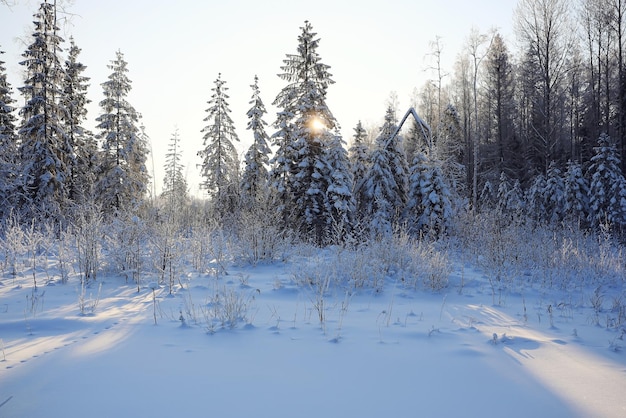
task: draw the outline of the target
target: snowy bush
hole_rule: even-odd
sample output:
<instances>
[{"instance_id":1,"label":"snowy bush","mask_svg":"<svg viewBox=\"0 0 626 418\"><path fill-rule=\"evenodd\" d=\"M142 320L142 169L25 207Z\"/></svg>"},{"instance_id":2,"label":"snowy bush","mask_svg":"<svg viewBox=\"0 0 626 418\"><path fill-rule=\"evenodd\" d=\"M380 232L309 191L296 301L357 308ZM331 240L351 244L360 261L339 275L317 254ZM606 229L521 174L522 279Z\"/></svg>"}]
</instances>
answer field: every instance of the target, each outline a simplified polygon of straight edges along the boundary
<instances>
[{"instance_id":1,"label":"snowy bush","mask_svg":"<svg viewBox=\"0 0 626 418\"><path fill-rule=\"evenodd\" d=\"M279 257L282 257L288 245L280 229L276 213L266 210L258 210L242 211L240 216L237 234L236 257L247 263L254 265L261 261L271 261Z\"/></svg>"},{"instance_id":2,"label":"snowy bush","mask_svg":"<svg viewBox=\"0 0 626 418\"><path fill-rule=\"evenodd\" d=\"M99 207L92 205L86 205L77 209L73 222L70 227L69 231L73 236L75 244L78 267L81 275L81 281L87 282L96 280L102 257L102 238L104 231L103 218Z\"/></svg>"},{"instance_id":3,"label":"snowy bush","mask_svg":"<svg viewBox=\"0 0 626 418\"><path fill-rule=\"evenodd\" d=\"M240 322L249 322L248 313L252 306L255 298L252 291L248 296L229 287L222 286L216 289L209 301L201 309L205 322L206 329L209 333L213 333L217 327L233 329L237 327Z\"/></svg>"}]
</instances>

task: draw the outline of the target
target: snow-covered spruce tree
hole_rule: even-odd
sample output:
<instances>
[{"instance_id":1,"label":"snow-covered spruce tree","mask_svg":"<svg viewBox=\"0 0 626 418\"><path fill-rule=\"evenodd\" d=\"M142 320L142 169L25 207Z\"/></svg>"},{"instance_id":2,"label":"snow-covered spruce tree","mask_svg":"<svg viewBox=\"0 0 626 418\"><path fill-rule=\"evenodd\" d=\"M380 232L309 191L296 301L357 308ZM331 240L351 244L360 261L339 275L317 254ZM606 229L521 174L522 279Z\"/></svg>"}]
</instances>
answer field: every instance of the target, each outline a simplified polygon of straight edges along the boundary
<instances>
[{"instance_id":1,"label":"snow-covered spruce tree","mask_svg":"<svg viewBox=\"0 0 626 418\"><path fill-rule=\"evenodd\" d=\"M504 171L500 173L498 189L496 196L496 210L498 214L502 215L507 213L508 194L511 189L510 181L508 177Z\"/></svg>"},{"instance_id":2,"label":"snow-covered spruce tree","mask_svg":"<svg viewBox=\"0 0 626 418\"><path fill-rule=\"evenodd\" d=\"M180 139L178 128L176 128L170 139L166 155L164 183L161 197L164 199L166 208L169 214L173 216L180 214L187 203L189 199L187 182L183 173L184 166L181 162Z\"/></svg>"},{"instance_id":3,"label":"snow-covered spruce tree","mask_svg":"<svg viewBox=\"0 0 626 418\"><path fill-rule=\"evenodd\" d=\"M336 135L337 122L326 104L326 95L328 86L333 83L328 65L322 63L317 50L319 43L310 23L306 21L298 40L299 44L296 54L288 54L281 69L284 71L279 76L288 83L277 96L273 104L279 109L278 117L274 125L278 130L272 137L274 144L279 147L278 153L273 160L272 183L277 189L276 194L280 200L277 206L282 210L286 226L296 231L301 238L311 240L322 246L329 235L333 222L333 214L328 212L328 190L333 181L329 176L324 150ZM349 173L342 174L342 178L348 178Z\"/></svg>"},{"instance_id":4,"label":"snow-covered spruce tree","mask_svg":"<svg viewBox=\"0 0 626 418\"><path fill-rule=\"evenodd\" d=\"M59 103L63 93L62 89L63 71L59 57L61 39L57 34L55 5L43 2L34 17L35 30L32 36L33 41L27 48L23 55L25 60L19 63L24 66L26 76L24 86L19 88L25 99L25 104L21 111L23 121L19 129L20 147L18 152L20 160L21 194L19 204L25 220L32 219L46 220L62 225L64 221L66 210L69 205L69 187L71 176L71 169L74 152L71 148L62 121L63 110Z\"/></svg>"},{"instance_id":5,"label":"snow-covered spruce tree","mask_svg":"<svg viewBox=\"0 0 626 418\"><path fill-rule=\"evenodd\" d=\"M545 220L551 224L558 224L563 220L565 207L565 186L562 172L557 166L555 162L551 162L548 169L546 177L546 187L544 192L546 205Z\"/></svg>"},{"instance_id":6,"label":"snow-covered spruce tree","mask_svg":"<svg viewBox=\"0 0 626 418\"><path fill-rule=\"evenodd\" d=\"M506 195L506 209L508 213L514 216L516 220L521 221L524 214L527 206L525 200L525 195L520 183L519 179L515 179L513 185Z\"/></svg>"},{"instance_id":7,"label":"snow-covered spruce tree","mask_svg":"<svg viewBox=\"0 0 626 418\"><path fill-rule=\"evenodd\" d=\"M268 169L270 150L268 143L269 138L265 129L267 123L263 120L263 116L267 113L265 106L260 96L260 90L258 84L258 77L255 75L254 83L251 87L253 91L251 102L252 107L247 111L248 121L247 129L251 130L253 135L253 141L245 156L245 163L241 183L241 192L242 206L249 210L253 209L260 204L265 204L267 199L267 187L269 179Z\"/></svg>"},{"instance_id":8,"label":"snow-covered spruce tree","mask_svg":"<svg viewBox=\"0 0 626 418\"><path fill-rule=\"evenodd\" d=\"M12 88L7 79L6 69L4 65L4 61L0 60L0 221L5 219L13 207L17 175L18 170L16 156L18 146L16 130L16 123L17 119L14 112L15 108L13 104L15 102L12 96ZM0 50L0 56L5 52Z\"/></svg>"},{"instance_id":9,"label":"snow-covered spruce tree","mask_svg":"<svg viewBox=\"0 0 626 418\"><path fill-rule=\"evenodd\" d=\"M428 158L424 152L417 152L414 155L410 171L407 201L403 214L403 218L407 228L411 234L415 234L419 233L421 226L421 221L424 210L423 206L425 198L423 194L424 190L421 185L426 184L426 175Z\"/></svg>"},{"instance_id":10,"label":"snow-covered spruce tree","mask_svg":"<svg viewBox=\"0 0 626 418\"><path fill-rule=\"evenodd\" d=\"M441 170L439 162L430 160L423 154L417 154L414 159L411 171L408 200L404 216L409 231L435 237L445 232L452 218L451 194Z\"/></svg>"},{"instance_id":11,"label":"snow-covered spruce tree","mask_svg":"<svg viewBox=\"0 0 626 418\"><path fill-rule=\"evenodd\" d=\"M120 211L131 213L136 211L144 201L146 195L149 179L146 163L148 152L147 144L137 125L139 121L140 115L128 101L127 97L131 90L131 82L127 75L127 64L121 51L116 51L116 57L107 67L113 71L106 82L102 83L104 99L99 103L102 113L96 120L100 131L97 137L102 141L102 150L96 186L96 192L105 213L113 214Z\"/></svg>"},{"instance_id":12,"label":"snow-covered spruce tree","mask_svg":"<svg viewBox=\"0 0 626 418\"><path fill-rule=\"evenodd\" d=\"M397 120L394 107L388 106L384 122L379 134L379 138L384 139L384 144L389 153L390 160L389 162L395 182L398 186L398 197L401 204L398 208L399 214L403 209L403 207L406 202L407 198L409 171L408 163L406 157L403 147L403 138L399 135L393 136L397 129Z\"/></svg>"},{"instance_id":13,"label":"snow-covered spruce tree","mask_svg":"<svg viewBox=\"0 0 626 418\"><path fill-rule=\"evenodd\" d=\"M369 148L365 143L367 136L366 132L362 125L361 121L359 121L355 129L352 145L349 149L349 158L353 180L353 194L355 201L356 214L362 213L364 201L363 188L365 177L369 168Z\"/></svg>"},{"instance_id":14,"label":"snow-covered spruce tree","mask_svg":"<svg viewBox=\"0 0 626 418\"><path fill-rule=\"evenodd\" d=\"M229 107L226 81L221 80L221 72L215 82L215 86L211 90L213 94L208 102L209 108L205 111L209 114L203 120L209 124L201 131L205 134L203 138L204 149L198 152L203 161L201 167L201 174L203 178L203 186L211 197L215 209L221 217L231 212L236 208L238 199L239 175L239 164L234 142L240 141L235 131L233 120L230 116L231 111Z\"/></svg>"},{"instance_id":15,"label":"snow-covered spruce tree","mask_svg":"<svg viewBox=\"0 0 626 418\"><path fill-rule=\"evenodd\" d=\"M491 181L487 180L484 184L479 197L479 210L484 211L490 212L492 208L493 209L497 201L496 197L497 194L492 185Z\"/></svg>"},{"instance_id":16,"label":"snow-covered spruce tree","mask_svg":"<svg viewBox=\"0 0 626 418\"><path fill-rule=\"evenodd\" d=\"M503 171L500 175L500 181L496 198L496 211L500 216L504 216L509 219L519 220L523 214L526 206L525 201L525 196L518 178L514 181L513 185L510 184L510 180L506 174Z\"/></svg>"},{"instance_id":17,"label":"snow-covered spruce tree","mask_svg":"<svg viewBox=\"0 0 626 418\"><path fill-rule=\"evenodd\" d=\"M70 37L70 46L67 59L65 63L65 69L63 81L63 95L61 101L61 105L64 110L62 121L67 135L67 139L74 154L72 159L71 176L69 183L69 191L72 202L78 205L93 201L94 197L93 188L96 178L96 172L98 152L97 143L92 133L83 126L87 116L87 104L91 102L87 97L88 82L89 78L82 74L87 67L78 61L78 56L82 50L75 45L74 39Z\"/></svg>"},{"instance_id":18,"label":"snow-covered spruce tree","mask_svg":"<svg viewBox=\"0 0 626 418\"><path fill-rule=\"evenodd\" d=\"M370 165L363 184L364 203L361 209L365 211L360 215L366 219L370 219L371 225L371 231L374 235L379 237L392 231L405 207L407 199L408 173L406 158L402 149L401 138L392 138L397 128L393 108L389 105L385 118L385 122L376 140L375 148L370 157Z\"/></svg>"},{"instance_id":19,"label":"snow-covered spruce tree","mask_svg":"<svg viewBox=\"0 0 626 418\"><path fill-rule=\"evenodd\" d=\"M467 189L467 174L465 165L463 163L463 156L464 146L460 118L457 110L453 105L449 104L442 114L440 123L437 130L437 136L434 151L434 160L440 161L442 171L446 176L450 184L457 192L461 193Z\"/></svg>"},{"instance_id":20,"label":"snow-covered spruce tree","mask_svg":"<svg viewBox=\"0 0 626 418\"><path fill-rule=\"evenodd\" d=\"M369 221L370 233L375 237L380 238L391 233L398 219L399 211L404 207L404 203L402 199L402 187L397 184L392 170L390 153L380 136L377 140L377 144L371 155L370 167L364 179L363 190L364 198L362 201L362 207L363 213L359 214L361 218Z\"/></svg>"},{"instance_id":21,"label":"snow-covered spruce tree","mask_svg":"<svg viewBox=\"0 0 626 418\"><path fill-rule=\"evenodd\" d=\"M595 154L591 160L591 164L588 170L588 178L590 178L589 197L589 221L594 227L606 224L612 226L619 226L626 223L626 181L621 171L619 155L614 141L608 134L602 134L598 140L598 145L595 149Z\"/></svg>"},{"instance_id":22,"label":"snow-covered spruce tree","mask_svg":"<svg viewBox=\"0 0 626 418\"><path fill-rule=\"evenodd\" d=\"M527 212L528 217L538 222L543 222L547 221L548 196L546 196L547 181L545 176L541 172L534 177L534 178L526 194Z\"/></svg>"},{"instance_id":23,"label":"snow-covered spruce tree","mask_svg":"<svg viewBox=\"0 0 626 418\"><path fill-rule=\"evenodd\" d=\"M564 214L565 219L579 223L585 220L588 214L589 208L589 184L583 173L581 165L577 162L569 161L567 165L567 169L564 178Z\"/></svg>"},{"instance_id":24,"label":"snow-covered spruce tree","mask_svg":"<svg viewBox=\"0 0 626 418\"><path fill-rule=\"evenodd\" d=\"M350 233L353 223L353 219L355 208L355 204L353 196L352 189L354 183L350 167L350 163L346 149L339 133L333 133L327 132L327 137L324 141L326 145L323 154L323 160L326 165L326 174L328 178L328 182L326 192L326 217L330 233L327 239L327 243L339 244Z\"/></svg>"}]
</instances>

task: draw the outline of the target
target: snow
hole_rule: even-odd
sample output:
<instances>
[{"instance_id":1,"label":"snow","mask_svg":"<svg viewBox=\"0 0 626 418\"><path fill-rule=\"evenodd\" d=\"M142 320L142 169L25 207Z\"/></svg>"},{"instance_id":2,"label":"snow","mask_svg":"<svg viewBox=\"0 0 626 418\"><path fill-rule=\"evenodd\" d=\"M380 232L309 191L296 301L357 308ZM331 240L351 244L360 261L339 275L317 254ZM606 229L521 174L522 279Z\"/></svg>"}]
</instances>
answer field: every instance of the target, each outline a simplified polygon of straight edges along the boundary
<instances>
[{"instance_id":1,"label":"snow","mask_svg":"<svg viewBox=\"0 0 626 418\"><path fill-rule=\"evenodd\" d=\"M312 251L282 262L252 266L228 264L228 274L190 273L170 296L167 286L156 286L156 277L145 274L139 293L136 285L112 274L100 273L98 282L85 291L86 302L97 302L93 314L80 315L78 277L72 276L66 285L57 281L53 262L47 272L37 271L39 282L51 281L34 292L32 273L28 268L15 278L6 273L0 280L0 417L110 417L141 416L228 417L261 416L283 417L480 416L621 417L626 415L626 356L621 332L594 324L589 303L558 304L550 302L567 296L537 288L508 294L500 305L494 305L492 291L482 271L452 259L449 286L438 293L388 280L379 290L345 290L324 282L325 295L296 280L316 269L323 279L334 265L332 251ZM233 295L244 311L234 329L205 319L203 314L227 303L225 295ZM624 290L618 286L605 295L607 314L610 296ZM220 291L223 298L216 302L215 293Z\"/></svg>"}]
</instances>

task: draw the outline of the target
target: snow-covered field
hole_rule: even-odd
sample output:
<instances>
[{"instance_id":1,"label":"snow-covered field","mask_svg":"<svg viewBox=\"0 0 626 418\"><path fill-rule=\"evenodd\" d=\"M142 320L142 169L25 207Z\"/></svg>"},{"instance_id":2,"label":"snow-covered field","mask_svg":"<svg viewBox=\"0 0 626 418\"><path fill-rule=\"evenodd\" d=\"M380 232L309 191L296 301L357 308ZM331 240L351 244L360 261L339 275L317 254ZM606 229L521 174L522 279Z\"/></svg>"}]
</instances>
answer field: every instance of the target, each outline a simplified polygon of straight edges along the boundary
<instances>
[{"instance_id":1,"label":"snow-covered field","mask_svg":"<svg viewBox=\"0 0 626 418\"><path fill-rule=\"evenodd\" d=\"M448 284L437 292L409 280L389 280L372 287L340 286L333 283L331 272L343 266L339 250L304 251L281 261L253 266L232 262L211 271L187 273L169 295L169 285L154 286L155 277L145 273L138 285L111 272L102 275L88 289L81 289L78 274L70 275L68 283L61 284L53 261L35 271L40 285L34 292L32 271L27 264L15 278L5 272L0 281L0 417L15 417L434 417L626 417L626 357L623 324L617 325L624 281L595 294L590 286L561 291L537 285L496 295L484 270L450 255Z\"/></svg>"}]
</instances>

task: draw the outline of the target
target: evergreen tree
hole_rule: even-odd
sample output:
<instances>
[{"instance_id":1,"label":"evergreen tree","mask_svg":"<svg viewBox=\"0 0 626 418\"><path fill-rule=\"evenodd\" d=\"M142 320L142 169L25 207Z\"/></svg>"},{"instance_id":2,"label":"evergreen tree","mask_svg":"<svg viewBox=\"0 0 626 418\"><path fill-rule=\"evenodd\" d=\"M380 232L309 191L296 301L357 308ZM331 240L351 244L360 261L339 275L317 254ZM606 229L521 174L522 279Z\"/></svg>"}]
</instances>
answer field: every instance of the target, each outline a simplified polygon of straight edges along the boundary
<instances>
[{"instance_id":1,"label":"evergreen tree","mask_svg":"<svg viewBox=\"0 0 626 418\"><path fill-rule=\"evenodd\" d=\"M453 188L459 192L467 189L467 177L466 168L463 162L464 154L463 137L460 123L460 119L457 110L453 105L449 104L443 112L437 132L437 138L434 155L434 158L441 163L441 167Z\"/></svg>"},{"instance_id":2,"label":"evergreen tree","mask_svg":"<svg viewBox=\"0 0 626 418\"><path fill-rule=\"evenodd\" d=\"M326 138L323 159L326 163L326 176L328 179L328 183L326 191L326 218L328 223L327 228L334 233L330 237L330 242L339 243L339 238L343 238L352 225L355 208L355 204L353 196L352 189L354 183L350 167L350 162L348 157L348 153L344 147L340 135L328 133L328 138Z\"/></svg>"},{"instance_id":3,"label":"evergreen tree","mask_svg":"<svg viewBox=\"0 0 626 418\"><path fill-rule=\"evenodd\" d=\"M422 216L424 212L424 204L425 198L423 192L422 186L426 181L427 162L428 160L425 153L421 152L417 152L414 156L410 170L409 184L408 189L409 192L406 206L404 210L403 217L409 232L413 234L419 233L421 226Z\"/></svg>"},{"instance_id":4,"label":"evergreen tree","mask_svg":"<svg viewBox=\"0 0 626 418\"><path fill-rule=\"evenodd\" d=\"M23 55L25 60L19 63L25 67L26 78L24 86L19 89L24 96L26 102L21 111L23 121L19 130L20 144L19 154L22 166L20 171L22 192L20 205L27 219L31 218L46 219L62 224L69 204L69 187L71 175L71 158L74 152L69 143L62 121L64 110L59 103L63 95L62 86L63 70L58 56L62 40L57 34L55 5L43 2L35 15L33 41Z\"/></svg>"},{"instance_id":5,"label":"evergreen tree","mask_svg":"<svg viewBox=\"0 0 626 418\"><path fill-rule=\"evenodd\" d=\"M621 225L626 223L626 181L621 171L618 151L612 138L606 134L602 134L598 141L598 145L595 149L595 154L592 158L587 177L591 178L589 192L590 198L589 202L590 206L589 221L592 225L597 226L607 223L611 225Z\"/></svg>"},{"instance_id":6,"label":"evergreen tree","mask_svg":"<svg viewBox=\"0 0 626 418\"><path fill-rule=\"evenodd\" d=\"M110 213L121 211L133 213L143 202L146 195L149 179L146 164L148 150L145 137L141 134L138 125L140 115L128 101L127 97L131 90L131 82L127 75L127 63L124 59L122 52L118 51L115 58L108 67L112 72L107 81L102 83L104 99L99 103L102 111L101 115L96 119L98 123L97 127L100 131L98 137L102 142L102 152L98 173L99 177L96 186L96 191L104 210Z\"/></svg>"},{"instance_id":7,"label":"evergreen tree","mask_svg":"<svg viewBox=\"0 0 626 418\"><path fill-rule=\"evenodd\" d=\"M281 200L278 205L282 212L286 224L296 231L304 238L312 238L317 244L322 244L328 235L329 222L327 208L328 188L332 181L324 171L326 166L324 151L333 136L328 133L337 129L337 122L326 104L327 87L332 83L328 65L322 63L317 50L320 43L307 20L298 39L299 43L297 53L287 55L282 67L283 73L278 76L289 83L277 96L273 104L279 108L278 118L274 125L278 130L272 137L279 150L277 155L273 160L272 184L277 188L276 193Z\"/></svg>"},{"instance_id":8,"label":"evergreen tree","mask_svg":"<svg viewBox=\"0 0 626 418\"><path fill-rule=\"evenodd\" d=\"M548 169L546 183L546 187L544 191L546 206L546 211L545 213L546 221L553 224L556 224L562 221L564 217L565 205L565 185L562 172L560 171L555 162L552 162Z\"/></svg>"},{"instance_id":9,"label":"evergreen tree","mask_svg":"<svg viewBox=\"0 0 626 418\"><path fill-rule=\"evenodd\" d=\"M91 102L87 97L88 82L89 78L82 75L86 68L82 63L78 62L78 56L81 51L75 44L73 38L70 38L70 46L68 58L65 62L65 69L63 83L63 96L60 104L64 110L62 121L67 135L69 144L74 153L71 157L71 177L69 187L70 198L75 203L80 204L93 199L93 188L96 178L96 172L98 151L96 141L91 132L83 127L87 114L86 105Z\"/></svg>"},{"instance_id":10,"label":"evergreen tree","mask_svg":"<svg viewBox=\"0 0 626 418\"><path fill-rule=\"evenodd\" d=\"M513 117L515 109L514 94L514 70L508 49L501 35L496 33L492 40L489 50L486 57L484 76L487 113L489 117L487 128L487 145L482 162L484 174L487 178L493 178L503 171L512 177L518 177L524 160L519 158L520 153L519 146L515 139L515 134Z\"/></svg>"},{"instance_id":11,"label":"evergreen tree","mask_svg":"<svg viewBox=\"0 0 626 418\"><path fill-rule=\"evenodd\" d=\"M567 170L565 174L564 185L564 217L570 220L579 222L585 219L588 213L589 207L589 185L587 180L584 176L583 171L579 163L575 162L569 161L567 165Z\"/></svg>"},{"instance_id":12,"label":"evergreen tree","mask_svg":"<svg viewBox=\"0 0 626 418\"><path fill-rule=\"evenodd\" d=\"M497 194L493 187L491 181L487 180L484 184L481 193L479 197L479 208L482 210L486 210L488 211L493 208L494 205L497 200L496 199Z\"/></svg>"},{"instance_id":13,"label":"evergreen tree","mask_svg":"<svg viewBox=\"0 0 626 418\"><path fill-rule=\"evenodd\" d=\"M451 195L438 162L429 160L426 155L419 153L414 159L411 171L408 200L404 216L409 230L414 233L420 233L437 236L444 232L449 225L452 216Z\"/></svg>"},{"instance_id":14,"label":"evergreen tree","mask_svg":"<svg viewBox=\"0 0 626 418\"><path fill-rule=\"evenodd\" d=\"M370 167L364 179L363 192L364 196L362 200L364 212L362 216L370 221L370 232L375 236L380 237L391 233L405 204L405 192L406 188L402 183L398 184L394 163L394 156L389 146L388 136L381 134L377 139L375 148L371 155Z\"/></svg>"},{"instance_id":15,"label":"evergreen tree","mask_svg":"<svg viewBox=\"0 0 626 418\"><path fill-rule=\"evenodd\" d=\"M221 72L215 82L215 87L211 89L213 93L208 103L210 107L206 110L208 114L204 121L209 123L201 132L205 133L203 140L204 149L197 153L203 160L201 168L201 173L204 179L203 186L211 196L219 214L223 215L234 210L238 196L239 175L238 170L239 164L234 142L239 140L230 115L226 82L221 79Z\"/></svg>"},{"instance_id":16,"label":"evergreen tree","mask_svg":"<svg viewBox=\"0 0 626 418\"><path fill-rule=\"evenodd\" d=\"M363 189L365 177L369 169L369 148L365 142L367 137L365 129L362 126L360 120L354 130L355 132L353 139L353 143L349 150L349 158L353 180L353 194L355 202L357 217L362 212L365 198Z\"/></svg>"},{"instance_id":17,"label":"evergreen tree","mask_svg":"<svg viewBox=\"0 0 626 418\"><path fill-rule=\"evenodd\" d=\"M504 214L508 212L508 196L511 189L510 181L508 177L504 171L500 173L500 175L498 188L496 196L496 209L499 214Z\"/></svg>"},{"instance_id":18,"label":"evergreen tree","mask_svg":"<svg viewBox=\"0 0 626 418\"><path fill-rule=\"evenodd\" d=\"M401 212L407 199L407 195L409 171L406 156L403 147L403 138L399 135L393 136L398 127L394 107L388 106L383 125L379 134L380 144L386 147L390 159L389 162L395 184L398 186L398 194L396 198L397 202L397 211Z\"/></svg>"},{"instance_id":19,"label":"evergreen tree","mask_svg":"<svg viewBox=\"0 0 626 418\"><path fill-rule=\"evenodd\" d=\"M4 66L4 61L0 60L0 220L4 219L13 206L12 198L14 197L16 184L17 165L16 155L18 146L17 142L16 127L16 123L17 119L14 113L15 108L13 104L14 100L12 97L12 88L7 79L6 69ZM0 51L0 56L5 52Z\"/></svg>"},{"instance_id":20,"label":"evergreen tree","mask_svg":"<svg viewBox=\"0 0 626 418\"><path fill-rule=\"evenodd\" d=\"M260 90L258 84L258 78L256 75L252 86L253 94L250 103L252 106L247 113L249 119L247 129L251 130L253 134L253 141L245 156L245 165L242 177L241 191L242 195L242 202L245 208L251 209L257 204L261 202L265 202L267 193L267 186L269 179L268 169L270 150L268 143L269 138L264 127L268 124L263 120L263 116L267 113L265 106L260 96Z\"/></svg>"},{"instance_id":21,"label":"evergreen tree","mask_svg":"<svg viewBox=\"0 0 626 418\"><path fill-rule=\"evenodd\" d=\"M188 200L188 191L187 182L183 174L184 165L181 163L180 144L180 139L177 127L170 139L170 143L167 151L166 158L164 184L162 196L165 200L167 208L173 214L179 213L184 207Z\"/></svg>"},{"instance_id":22,"label":"evergreen tree","mask_svg":"<svg viewBox=\"0 0 626 418\"><path fill-rule=\"evenodd\" d=\"M542 222L547 220L548 197L545 194L547 183L546 177L541 173L535 176L526 194L526 198L528 214L534 221Z\"/></svg>"}]
</instances>

